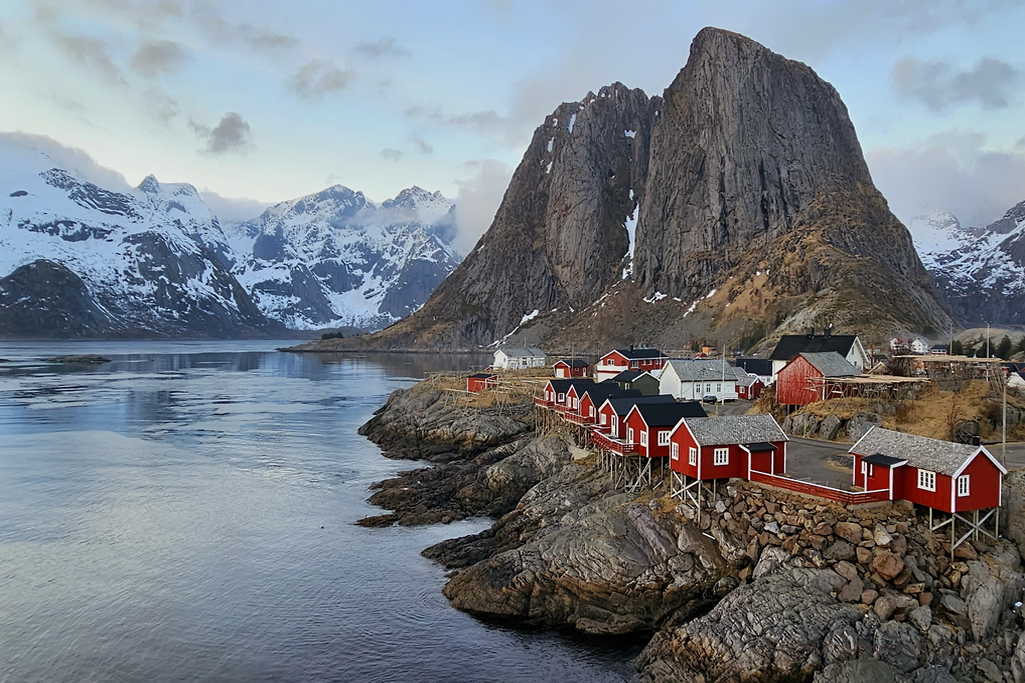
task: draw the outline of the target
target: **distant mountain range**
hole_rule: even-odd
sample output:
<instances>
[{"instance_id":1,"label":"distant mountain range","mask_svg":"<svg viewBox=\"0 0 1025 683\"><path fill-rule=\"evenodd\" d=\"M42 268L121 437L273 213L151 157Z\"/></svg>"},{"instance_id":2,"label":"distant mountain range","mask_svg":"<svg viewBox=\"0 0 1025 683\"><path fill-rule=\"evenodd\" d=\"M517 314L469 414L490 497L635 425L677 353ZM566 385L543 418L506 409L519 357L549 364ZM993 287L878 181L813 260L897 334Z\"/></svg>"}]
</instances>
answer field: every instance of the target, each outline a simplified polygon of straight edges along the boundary
<instances>
[{"instance_id":1,"label":"distant mountain range","mask_svg":"<svg viewBox=\"0 0 1025 683\"><path fill-rule=\"evenodd\" d=\"M1025 200L1007 211L1002 218L984 227L963 227L955 216L944 210L935 210L912 218L908 225L918 253L957 316L966 325L989 323L1025 325Z\"/></svg>"},{"instance_id":2,"label":"distant mountain range","mask_svg":"<svg viewBox=\"0 0 1025 683\"><path fill-rule=\"evenodd\" d=\"M190 184L162 184L150 175L134 190L122 192L107 190L56 167L41 153L0 149L0 336L67 337L188 335L213 337L271 335L283 330L348 326L376 330L416 310L460 260L451 245L455 232L453 204L439 194L413 187L378 205L342 185L273 206L250 222L221 224Z\"/></svg>"}]
</instances>

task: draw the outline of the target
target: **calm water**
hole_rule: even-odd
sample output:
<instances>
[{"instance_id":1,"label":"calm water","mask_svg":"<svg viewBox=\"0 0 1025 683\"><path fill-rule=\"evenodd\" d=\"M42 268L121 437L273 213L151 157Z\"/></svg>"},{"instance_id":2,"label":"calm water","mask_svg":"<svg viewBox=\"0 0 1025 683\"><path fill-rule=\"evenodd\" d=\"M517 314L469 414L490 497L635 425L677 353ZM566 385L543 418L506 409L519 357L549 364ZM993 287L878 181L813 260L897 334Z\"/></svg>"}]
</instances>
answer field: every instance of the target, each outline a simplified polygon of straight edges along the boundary
<instances>
[{"instance_id":1,"label":"calm water","mask_svg":"<svg viewBox=\"0 0 1025 683\"><path fill-rule=\"evenodd\" d=\"M624 681L633 677L627 661L637 649L545 632L522 631L484 624L450 608L440 592L443 570L417 554L426 545L484 528L482 520L425 528L362 529L352 522L381 511L366 504L367 485L411 465L389 461L355 431L394 389L409 385L426 370L466 368L478 358L393 356L321 358L273 352L274 342L1 343L0 384L0 681L560 681ZM39 363L40 356L101 352L114 362L90 367Z\"/></svg>"}]
</instances>

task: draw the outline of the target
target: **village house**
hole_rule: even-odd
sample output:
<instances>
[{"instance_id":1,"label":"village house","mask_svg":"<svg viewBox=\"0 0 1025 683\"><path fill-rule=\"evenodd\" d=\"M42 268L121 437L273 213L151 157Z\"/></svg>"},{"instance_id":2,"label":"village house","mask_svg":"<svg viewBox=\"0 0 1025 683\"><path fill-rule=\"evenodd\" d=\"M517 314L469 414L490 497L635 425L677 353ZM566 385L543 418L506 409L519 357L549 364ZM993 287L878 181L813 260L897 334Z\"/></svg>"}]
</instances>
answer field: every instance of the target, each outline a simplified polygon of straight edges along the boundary
<instances>
[{"instance_id":1,"label":"village house","mask_svg":"<svg viewBox=\"0 0 1025 683\"><path fill-rule=\"evenodd\" d=\"M866 491L887 489L889 500L905 500L947 513L965 512L1000 507L1002 476L1008 472L984 446L960 444L873 427L850 449L853 459L853 483Z\"/></svg>"},{"instance_id":2,"label":"village house","mask_svg":"<svg viewBox=\"0 0 1025 683\"><path fill-rule=\"evenodd\" d=\"M931 347L929 351L930 355L949 355L949 344L936 344Z\"/></svg>"},{"instance_id":3,"label":"village house","mask_svg":"<svg viewBox=\"0 0 1025 683\"><path fill-rule=\"evenodd\" d=\"M554 365L554 376L557 378L563 378L586 377L589 366L589 364L586 360L577 358L558 360Z\"/></svg>"},{"instance_id":4,"label":"village house","mask_svg":"<svg viewBox=\"0 0 1025 683\"><path fill-rule=\"evenodd\" d=\"M779 371L776 383L776 399L779 404L791 406L802 406L813 402L836 397L829 392L825 382L814 382L815 379L839 377L855 377L861 372L838 353L832 352L801 353Z\"/></svg>"},{"instance_id":5,"label":"village house","mask_svg":"<svg viewBox=\"0 0 1025 683\"><path fill-rule=\"evenodd\" d=\"M758 376L749 374L737 379L736 389L739 399L746 400L755 400L760 396L765 385Z\"/></svg>"},{"instance_id":6,"label":"village house","mask_svg":"<svg viewBox=\"0 0 1025 683\"><path fill-rule=\"evenodd\" d=\"M752 471L774 474L786 472L786 444L788 438L773 417L767 414L707 418L683 418L674 427L669 437L670 467L674 475L674 491L681 492L687 479L702 481L731 478L749 479Z\"/></svg>"},{"instance_id":7,"label":"village house","mask_svg":"<svg viewBox=\"0 0 1025 683\"><path fill-rule=\"evenodd\" d=\"M494 352L494 358L492 367L496 369L520 369L538 367L543 367L545 364L545 353L539 349L533 348L500 348Z\"/></svg>"},{"instance_id":8,"label":"village house","mask_svg":"<svg viewBox=\"0 0 1025 683\"><path fill-rule=\"evenodd\" d=\"M636 403L624 419L626 429L625 438L626 442L636 444L635 453L641 457L654 458L668 458L670 454L670 435L674 427L687 415L696 415L698 410L704 412L700 406L692 403Z\"/></svg>"},{"instance_id":9,"label":"village house","mask_svg":"<svg viewBox=\"0 0 1025 683\"><path fill-rule=\"evenodd\" d=\"M541 404L550 407L556 408L560 407L565 408L567 405L567 393L579 384L582 391L595 384L593 380L589 378L576 378L574 379L552 379L547 382L542 392Z\"/></svg>"},{"instance_id":10,"label":"village house","mask_svg":"<svg viewBox=\"0 0 1025 683\"><path fill-rule=\"evenodd\" d=\"M491 373L478 373L467 376L467 384L466 388L467 392L478 394L486 390L492 389L497 385L498 375Z\"/></svg>"},{"instance_id":11,"label":"village house","mask_svg":"<svg viewBox=\"0 0 1025 683\"><path fill-rule=\"evenodd\" d=\"M912 354L923 355L930 353L931 346L928 341L921 337L917 337L910 343L910 349Z\"/></svg>"},{"instance_id":12,"label":"village house","mask_svg":"<svg viewBox=\"0 0 1025 683\"><path fill-rule=\"evenodd\" d=\"M662 368L668 359L662 352L656 349L638 348L632 348L626 349L617 349L603 355L595 367L595 378L600 381L612 378L625 370L639 370L649 372L653 372Z\"/></svg>"},{"instance_id":13,"label":"village house","mask_svg":"<svg viewBox=\"0 0 1025 683\"><path fill-rule=\"evenodd\" d=\"M617 385L610 382L604 382L586 388L579 401L579 405L576 412L585 419L582 423L589 424L594 424L598 422L598 411L601 405L610 399L627 398L642 398L642 393L635 389L622 389Z\"/></svg>"},{"instance_id":14,"label":"village house","mask_svg":"<svg viewBox=\"0 0 1025 683\"><path fill-rule=\"evenodd\" d=\"M766 358L738 358L733 361L735 366L745 371L746 374L757 376L761 381L764 386L769 386L773 380L773 364L771 360Z\"/></svg>"},{"instance_id":15,"label":"village house","mask_svg":"<svg viewBox=\"0 0 1025 683\"><path fill-rule=\"evenodd\" d=\"M624 389L638 389L644 395L649 396L659 394L660 383L658 379L650 373L638 370L625 370L609 380L614 382Z\"/></svg>"},{"instance_id":16,"label":"village house","mask_svg":"<svg viewBox=\"0 0 1025 683\"><path fill-rule=\"evenodd\" d=\"M788 363L802 353L836 352L857 368L857 373L861 373L867 367L871 367L870 359L857 335L833 335L829 329L824 333L819 335L814 334L814 329L810 327L806 335L783 335L770 356L773 366L772 382L776 381L779 371Z\"/></svg>"},{"instance_id":17,"label":"village house","mask_svg":"<svg viewBox=\"0 0 1025 683\"><path fill-rule=\"evenodd\" d=\"M606 399L598 409L598 419L594 429L619 440L625 436L625 430L624 421L626 416L636 404L677 403L672 396L664 395L656 395L654 396L630 397L611 397ZM686 404L690 406L692 411L696 407L700 412L700 416L704 416L705 412L699 404L691 402Z\"/></svg>"},{"instance_id":18,"label":"village house","mask_svg":"<svg viewBox=\"0 0 1025 683\"><path fill-rule=\"evenodd\" d=\"M658 376L659 382L659 393L671 395L679 399L690 400L701 400L706 396L715 396L716 401L736 400L738 396L736 386L739 376L746 376L743 370L726 364L725 359L715 360L680 360L674 359L668 361Z\"/></svg>"}]
</instances>

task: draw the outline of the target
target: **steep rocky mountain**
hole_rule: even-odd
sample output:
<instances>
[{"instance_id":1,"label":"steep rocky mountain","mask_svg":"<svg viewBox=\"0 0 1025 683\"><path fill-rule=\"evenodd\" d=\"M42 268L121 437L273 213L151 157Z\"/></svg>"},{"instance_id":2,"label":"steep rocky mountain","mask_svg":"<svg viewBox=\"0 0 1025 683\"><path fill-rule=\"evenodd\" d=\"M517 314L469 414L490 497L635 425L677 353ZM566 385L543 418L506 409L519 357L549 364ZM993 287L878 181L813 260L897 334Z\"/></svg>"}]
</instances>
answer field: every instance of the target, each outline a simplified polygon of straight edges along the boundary
<instances>
[{"instance_id":1,"label":"steep rocky mountain","mask_svg":"<svg viewBox=\"0 0 1025 683\"><path fill-rule=\"evenodd\" d=\"M162 185L148 177L133 194L108 191L57 168L26 174L25 169L48 161L41 155L18 158L6 155L0 173L0 301L0 334L7 336L230 336L270 333L281 326L268 320L212 252L190 236L192 232L217 230L216 221L190 185Z\"/></svg>"},{"instance_id":2,"label":"steep rocky mountain","mask_svg":"<svg viewBox=\"0 0 1025 683\"><path fill-rule=\"evenodd\" d=\"M314 329L327 326L350 326L376 330L417 310L460 259L450 244L455 234L454 205L440 194L413 187L378 205L359 193L337 184L324 191L272 206L256 219L224 227L224 244L217 250L266 316L298 329Z\"/></svg>"},{"instance_id":3,"label":"steep rocky mountain","mask_svg":"<svg viewBox=\"0 0 1025 683\"><path fill-rule=\"evenodd\" d=\"M380 347L439 348L513 342L568 349L586 344L646 342L677 349L695 339L751 346L772 335L832 323L835 328L880 336L899 329L945 329L951 318L913 248L909 234L874 187L847 111L837 92L807 66L784 58L738 34L708 27L694 39L688 63L660 98L615 83L577 103L562 104L536 131L491 226L475 248L418 313L362 343Z\"/></svg>"},{"instance_id":4,"label":"steep rocky mountain","mask_svg":"<svg viewBox=\"0 0 1025 683\"><path fill-rule=\"evenodd\" d=\"M55 167L43 153L2 148L0 152L0 335L45 337L118 336L238 336L279 334L287 328L310 329L329 326L354 326L375 330L415 310L459 260L449 245L454 235L453 205L440 195L413 187L378 205L342 186L271 207L253 221L222 226L190 184L162 184L150 175L134 190L112 192Z\"/></svg>"},{"instance_id":5,"label":"steep rocky mountain","mask_svg":"<svg viewBox=\"0 0 1025 683\"><path fill-rule=\"evenodd\" d=\"M984 227L963 227L955 216L946 211L936 210L912 218L908 226L918 253L947 299L954 313L962 323L969 325L985 322L1008 325L1025 325L1025 200L1007 211L1002 218Z\"/></svg>"}]
</instances>

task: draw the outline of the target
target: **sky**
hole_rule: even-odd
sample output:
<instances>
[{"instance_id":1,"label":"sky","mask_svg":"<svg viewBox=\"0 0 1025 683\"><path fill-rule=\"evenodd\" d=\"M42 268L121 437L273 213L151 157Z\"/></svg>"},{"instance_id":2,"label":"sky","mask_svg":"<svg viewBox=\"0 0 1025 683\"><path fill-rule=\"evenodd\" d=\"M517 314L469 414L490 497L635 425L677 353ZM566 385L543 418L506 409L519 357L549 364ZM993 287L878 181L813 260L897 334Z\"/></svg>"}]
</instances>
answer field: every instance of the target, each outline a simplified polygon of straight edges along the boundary
<instances>
[{"instance_id":1,"label":"sky","mask_svg":"<svg viewBox=\"0 0 1025 683\"><path fill-rule=\"evenodd\" d=\"M146 175L195 185L222 219L255 217L262 207L341 183L379 202L414 184L457 200L463 251L486 229L534 129L563 101L575 101L615 80L659 95L685 64L691 39L705 25L743 33L781 54L808 64L835 86L848 107L875 180L898 217L906 221L925 206L947 208L969 226L988 223L1025 198L1025 3L1020 0L679 0L466 0L354 2L347 0L0 0L0 133L8 142L43 150L111 189L137 185Z\"/></svg>"}]
</instances>

